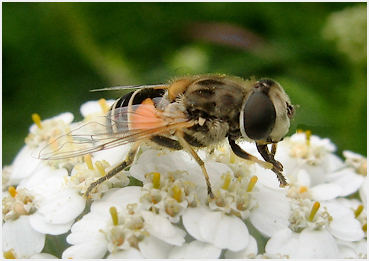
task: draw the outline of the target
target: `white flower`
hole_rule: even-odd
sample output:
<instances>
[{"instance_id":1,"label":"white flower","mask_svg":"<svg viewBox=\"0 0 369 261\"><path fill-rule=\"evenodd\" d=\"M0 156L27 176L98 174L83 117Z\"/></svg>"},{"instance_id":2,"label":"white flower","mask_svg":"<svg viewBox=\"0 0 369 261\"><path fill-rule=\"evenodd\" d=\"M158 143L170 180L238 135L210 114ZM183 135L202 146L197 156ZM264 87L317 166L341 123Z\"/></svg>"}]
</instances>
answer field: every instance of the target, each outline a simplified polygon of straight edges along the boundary
<instances>
[{"instance_id":1,"label":"white flower","mask_svg":"<svg viewBox=\"0 0 369 261\"><path fill-rule=\"evenodd\" d=\"M2 229L2 238L3 252L7 252L10 251L11 255L17 258L28 258L33 255L41 252L45 243L45 234L37 231L33 227L30 222L30 217L35 213L36 209L34 202L34 194L24 189L15 189L14 187L10 187L8 196L3 198L3 221L4 221Z\"/></svg>"},{"instance_id":2,"label":"white flower","mask_svg":"<svg viewBox=\"0 0 369 261\"><path fill-rule=\"evenodd\" d=\"M30 218L31 225L38 231L47 234L56 235L66 233L74 222L75 218L82 212L85 207L85 201L77 190L67 185L69 177L66 169L54 169L47 165L43 165L32 175L20 183L19 187L28 189L30 191L34 193L34 204L37 210Z\"/></svg>"},{"instance_id":3,"label":"white flower","mask_svg":"<svg viewBox=\"0 0 369 261\"><path fill-rule=\"evenodd\" d=\"M309 132L299 132L289 137L286 138L278 144L278 148L275 157L277 160L283 163L284 169L283 174L284 172L286 176L292 183L296 178L296 174L302 169L306 170L309 173L311 182L311 186L313 186L324 183L326 173L329 173L340 168L343 164L342 160L332 153L336 150L335 144L334 146L328 138L322 139L312 134Z\"/></svg>"},{"instance_id":4,"label":"white flower","mask_svg":"<svg viewBox=\"0 0 369 261\"><path fill-rule=\"evenodd\" d=\"M141 254L147 258L163 258L167 256L169 251L173 245L181 246L184 242L184 237L185 233L179 228L175 227L165 218L161 216L145 210L139 201L143 193L141 187L127 187L122 189L113 190L102 197L101 201L94 202L91 206L91 212L86 215L72 227L72 232L67 239L69 243L74 244L63 253L63 258L102 258L108 250L112 255L117 251L123 251L133 249L131 248L139 249Z\"/></svg>"},{"instance_id":5,"label":"white flower","mask_svg":"<svg viewBox=\"0 0 369 261\"><path fill-rule=\"evenodd\" d=\"M44 247L45 241L45 234L37 232L31 225L29 220L30 216L22 215L18 219L14 220L9 220L3 224L2 231L2 246L3 252L9 251L11 250L14 257L22 259L31 257L32 255L40 253Z\"/></svg>"},{"instance_id":6,"label":"white flower","mask_svg":"<svg viewBox=\"0 0 369 261\"><path fill-rule=\"evenodd\" d=\"M12 165L3 169L3 196L3 255L7 258L56 258L43 250L50 248L49 243L45 248L45 240L58 240L59 258L241 258L366 258L367 195L366 158L345 150L345 163L334 154L335 146L327 139L322 139L308 132L295 134L279 143L275 157L284 167L283 173L291 186L280 188L275 174L269 169L264 169L258 164L237 157L226 143L196 151L205 164L209 176L214 198L209 197L204 176L200 167L187 152L153 149L145 144L141 147L133 165L92 189L88 203L83 196L91 184L107 174L110 170L126 158L130 144L99 151L89 155L50 161L41 161L31 157L31 150L37 158L41 150L44 157L62 150L69 152L84 148L87 143L69 142L72 134L84 141L80 134L94 135L104 133L106 114L112 101L102 101L85 103L80 110L85 119L78 123L71 123L73 116L69 113L44 121L35 116L35 125L31 127L26 146L18 154ZM263 161L253 143L239 142L243 149Z\"/></svg>"},{"instance_id":7,"label":"white flower","mask_svg":"<svg viewBox=\"0 0 369 261\"><path fill-rule=\"evenodd\" d=\"M331 183L324 183L318 184L314 186L311 186L311 178L310 180L311 175L304 169L300 169L297 173L295 177L296 179L293 183L292 181L288 190L287 195L290 198L300 198L302 199L307 198L318 201L329 200L334 199L341 195L344 188L339 185Z\"/></svg>"}]
</instances>

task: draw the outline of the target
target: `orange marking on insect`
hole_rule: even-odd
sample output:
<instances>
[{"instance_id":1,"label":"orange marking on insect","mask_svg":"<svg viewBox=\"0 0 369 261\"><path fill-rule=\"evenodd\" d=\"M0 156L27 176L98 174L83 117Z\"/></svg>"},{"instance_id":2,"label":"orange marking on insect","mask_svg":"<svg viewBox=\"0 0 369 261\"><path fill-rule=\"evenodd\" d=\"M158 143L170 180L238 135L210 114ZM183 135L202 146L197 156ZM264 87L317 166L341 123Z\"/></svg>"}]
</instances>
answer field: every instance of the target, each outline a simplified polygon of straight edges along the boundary
<instances>
[{"instance_id":1,"label":"orange marking on insect","mask_svg":"<svg viewBox=\"0 0 369 261\"><path fill-rule=\"evenodd\" d=\"M168 91L168 95L171 100L173 100L181 94L183 94L185 90L186 90L188 86L191 82L190 80L186 79L181 79L174 82L169 86Z\"/></svg>"},{"instance_id":2,"label":"orange marking on insect","mask_svg":"<svg viewBox=\"0 0 369 261\"><path fill-rule=\"evenodd\" d=\"M159 127L164 126L168 124L165 120L159 117L158 118L156 107L155 109L154 103L151 98L146 98L140 105L132 115L131 118L132 122L130 127L134 130L143 129L153 129Z\"/></svg>"}]
</instances>

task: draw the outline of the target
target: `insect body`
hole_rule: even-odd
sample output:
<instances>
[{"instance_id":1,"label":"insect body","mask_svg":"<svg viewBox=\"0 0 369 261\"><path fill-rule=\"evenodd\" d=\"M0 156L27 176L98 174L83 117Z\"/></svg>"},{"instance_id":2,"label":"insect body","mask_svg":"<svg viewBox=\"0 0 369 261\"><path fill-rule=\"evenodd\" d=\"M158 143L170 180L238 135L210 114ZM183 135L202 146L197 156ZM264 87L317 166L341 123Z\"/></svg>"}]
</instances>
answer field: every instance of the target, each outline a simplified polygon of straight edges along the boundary
<instances>
[{"instance_id":1,"label":"insect body","mask_svg":"<svg viewBox=\"0 0 369 261\"><path fill-rule=\"evenodd\" d=\"M133 142L133 146L123 162L119 164L98 180L90 185L85 194L86 199L95 187L131 165L141 144L148 141L175 150L185 150L193 157L200 166L206 180L209 197L214 198L208 175L203 162L194 149L214 145L227 138L233 152L239 157L256 162L264 167L272 170L277 176L281 187L288 185L282 173L283 165L274 159L278 142L282 140L288 131L294 110L287 95L281 86L275 81L269 79L253 80L244 80L238 77L221 75L195 75L179 78L168 84L160 85L144 86L118 99L112 106L105 119L106 130L97 134L82 133L87 125L75 131L71 131L67 136L71 136L74 141L82 143L88 147L75 151L63 152L58 150L50 155L41 153L40 158L49 159L58 159L81 155ZM235 142L241 138L255 142L258 150L265 162L242 150ZM272 143L271 150L266 146Z\"/></svg>"}]
</instances>

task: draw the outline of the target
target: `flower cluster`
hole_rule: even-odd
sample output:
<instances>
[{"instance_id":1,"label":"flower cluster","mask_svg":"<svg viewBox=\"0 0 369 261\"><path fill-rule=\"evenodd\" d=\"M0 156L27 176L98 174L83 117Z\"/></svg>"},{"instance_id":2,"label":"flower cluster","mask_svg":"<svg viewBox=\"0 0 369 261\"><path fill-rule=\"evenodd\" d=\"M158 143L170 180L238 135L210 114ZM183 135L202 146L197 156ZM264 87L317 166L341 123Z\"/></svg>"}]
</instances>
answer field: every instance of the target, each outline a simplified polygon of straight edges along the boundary
<instances>
[{"instance_id":1,"label":"flower cluster","mask_svg":"<svg viewBox=\"0 0 369 261\"><path fill-rule=\"evenodd\" d=\"M90 194L90 199L86 200L83 196L90 184L102 177L125 157L130 148L129 144L98 152L82 157L58 160L40 160L34 157L47 144L62 143L64 149L73 150L74 143L58 138L75 127L71 113L65 113L54 118L42 121L36 115L25 145L11 165L3 168L3 255L7 258L210 258L365 258L367 254L366 244L367 218L367 158L349 151L344 152L344 161L334 154L336 148L329 139L322 139L308 132L298 132L280 142L275 156L284 166L284 174L291 186L281 189L273 172L256 164L236 157L226 144L210 149L206 148L196 151L204 161L213 188L214 198L208 197L205 180L200 167L190 155L183 151L170 151L166 149L157 149L144 145L140 148L139 155L132 166L97 186ZM80 108L85 119L105 114L108 105L104 101L87 103ZM254 155L258 155L255 145L241 141L240 146L246 151Z\"/></svg>"}]
</instances>

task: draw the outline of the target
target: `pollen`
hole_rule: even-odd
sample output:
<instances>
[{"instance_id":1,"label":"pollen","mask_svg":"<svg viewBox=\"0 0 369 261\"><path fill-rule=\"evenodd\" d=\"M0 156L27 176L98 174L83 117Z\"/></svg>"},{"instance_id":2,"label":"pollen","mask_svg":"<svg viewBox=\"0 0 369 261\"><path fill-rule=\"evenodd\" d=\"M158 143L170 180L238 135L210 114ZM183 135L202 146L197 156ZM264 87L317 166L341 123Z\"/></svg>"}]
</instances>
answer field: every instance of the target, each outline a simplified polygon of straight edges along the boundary
<instances>
[{"instance_id":1,"label":"pollen","mask_svg":"<svg viewBox=\"0 0 369 261\"><path fill-rule=\"evenodd\" d=\"M320 203L318 202L314 202L314 203L311 210L308 220L310 222L312 222L316 214L320 207Z\"/></svg>"},{"instance_id":2,"label":"pollen","mask_svg":"<svg viewBox=\"0 0 369 261\"><path fill-rule=\"evenodd\" d=\"M91 157L91 155L87 154L89 155L85 155L84 159L87 166L90 170L93 170L94 169Z\"/></svg>"},{"instance_id":3,"label":"pollen","mask_svg":"<svg viewBox=\"0 0 369 261\"><path fill-rule=\"evenodd\" d=\"M258 178L257 176L253 176L253 178L252 176L248 185L247 192L251 192L255 186L258 179Z\"/></svg>"},{"instance_id":4,"label":"pollen","mask_svg":"<svg viewBox=\"0 0 369 261\"><path fill-rule=\"evenodd\" d=\"M36 125L37 125L39 129L42 129L41 121L41 117L36 113L32 114L32 119Z\"/></svg>"},{"instance_id":5,"label":"pollen","mask_svg":"<svg viewBox=\"0 0 369 261\"><path fill-rule=\"evenodd\" d=\"M113 225L116 226L120 223L119 222L117 210L115 207L111 207L109 210L111 217L112 217Z\"/></svg>"}]
</instances>

